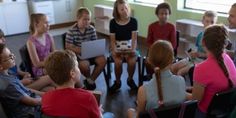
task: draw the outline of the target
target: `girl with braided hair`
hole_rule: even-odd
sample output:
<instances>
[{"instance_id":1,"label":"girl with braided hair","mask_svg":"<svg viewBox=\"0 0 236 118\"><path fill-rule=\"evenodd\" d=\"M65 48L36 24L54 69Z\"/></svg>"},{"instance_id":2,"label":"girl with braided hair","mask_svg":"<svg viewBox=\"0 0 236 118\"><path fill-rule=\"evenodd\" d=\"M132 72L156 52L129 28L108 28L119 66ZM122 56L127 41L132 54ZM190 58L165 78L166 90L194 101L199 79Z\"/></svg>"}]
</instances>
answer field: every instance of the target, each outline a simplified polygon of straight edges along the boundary
<instances>
[{"instance_id":1,"label":"girl with braided hair","mask_svg":"<svg viewBox=\"0 0 236 118\"><path fill-rule=\"evenodd\" d=\"M132 118L137 117L138 113L146 111L148 111L151 109L158 108L164 106L172 105L181 103L187 99L189 99L189 95L185 90L186 86L183 77L174 75L171 73L170 68L172 64L174 55L173 48L170 42L169 42L165 40L157 40L150 48L148 61L154 68L155 74L149 82L144 84L143 86L139 87L137 96L137 115L135 109L129 109L128 112L128 118Z\"/></svg>"},{"instance_id":2,"label":"girl with braided hair","mask_svg":"<svg viewBox=\"0 0 236 118\"><path fill-rule=\"evenodd\" d=\"M225 48L228 36L228 33L226 29L223 25L212 25L207 28L203 36L203 45L206 51L207 57L207 59L201 63L197 64L194 70L193 78L194 80L193 91L192 96L193 94L193 99L195 99L199 100L198 110L196 114L196 118L204 118L208 108L213 96L218 92L224 91L228 89L233 87L236 83L236 70L233 62L229 56L225 53Z\"/></svg>"}]
</instances>

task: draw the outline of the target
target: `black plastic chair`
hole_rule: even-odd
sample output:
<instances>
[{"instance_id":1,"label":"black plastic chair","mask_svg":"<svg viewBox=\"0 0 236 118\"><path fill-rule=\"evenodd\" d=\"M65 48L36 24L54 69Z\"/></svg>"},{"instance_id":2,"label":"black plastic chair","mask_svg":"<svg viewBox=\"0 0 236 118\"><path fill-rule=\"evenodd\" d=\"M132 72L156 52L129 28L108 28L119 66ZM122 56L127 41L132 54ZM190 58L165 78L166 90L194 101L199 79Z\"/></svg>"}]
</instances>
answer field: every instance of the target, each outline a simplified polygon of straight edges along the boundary
<instances>
[{"instance_id":1,"label":"black plastic chair","mask_svg":"<svg viewBox=\"0 0 236 118\"><path fill-rule=\"evenodd\" d=\"M30 73L33 78L34 76L32 69L32 65L31 60L29 55L28 50L26 45L24 45L24 46L19 49L21 50L19 50L22 62L22 63L24 66L25 70L23 70Z\"/></svg>"},{"instance_id":2,"label":"black plastic chair","mask_svg":"<svg viewBox=\"0 0 236 118\"><path fill-rule=\"evenodd\" d=\"M114 61L112 57L113 56L109 56L108 58L107 56L107 67L108 79L107 84L109 87L111 76L111 63L115 62ZM138 53L137 58L136 62L138 63L138 83L139 81L138 85L140 85L141 77L141 57ZM126 62L126 60L123 60L123 62Z\"/></svg>"},{"instance_id":3,"label":"black plastic chair","mask_svg":"<svg viewBox=\"0 0 236 118\"><path fill-rule=\"evenodd\" d=\"M173 105L160 108L154 109L151 110L147 112L139 113L139 118L194 118L196 109L197 107L197 101L195 100L191 101L187 101L181 104Z\"/></svg>"},{"instance_id":4,"label":"black plastic chair","mask_svg":"<svg viewBox=\"0 0 236 118\"><path fill-rule=\"evenodd\" d=\"M107 91L109 88L109 78L107 73L105 69L105 68L102 70L104 77L107 87ZM65 47L66 43L66 33L63 33L62 36L62 40L63 48L66 49L66 45ZM95 65L95 63L90 63L90 65Z\"/></svg>"},{"instance_id":5,"label":"black plastic chair","mask_svg":"<svg viewBox=\"0 0 236 118\"><path fill-rule=\"evenodd\" d=\"M234 88L221 92L216 93L213 98L208 108L207 113L207 118L227 118L233 110L235 108L236 104L236 88Z\"/></svg>"},{"instance_id":6,"label":"black plastic chair","mask_svg":"<svg viewBox=\"0 0 236 118\"><path fill-rule=\"evenodd\" d=\"M146 63L147 59L146 61L146 56L144 56L142 61L142 65L140 78L139 85L140 87L142 85L144 81L149 81L151 78L145 75L144 75L146 68ZM175 49L174 50L174 55L176 59L177 60L181 59L177 57L177 53L179 53L177 51L179 46L180 36L180 32L178 31L176 31L176 39L177 45ZM147 52L148 54L148 51Z\"/></svg>"}]
</instances>

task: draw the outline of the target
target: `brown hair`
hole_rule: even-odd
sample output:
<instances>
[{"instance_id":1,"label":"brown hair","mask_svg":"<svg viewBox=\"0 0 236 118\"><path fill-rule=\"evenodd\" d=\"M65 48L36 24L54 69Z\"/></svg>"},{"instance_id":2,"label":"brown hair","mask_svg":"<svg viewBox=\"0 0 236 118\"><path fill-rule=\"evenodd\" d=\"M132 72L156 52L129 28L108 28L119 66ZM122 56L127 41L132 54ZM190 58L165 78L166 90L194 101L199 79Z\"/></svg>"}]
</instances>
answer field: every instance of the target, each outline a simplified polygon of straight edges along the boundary
<instances>
[{"instance_id":1,"label":"brown hair","mask_svg":"<svg viewBox=\"0 0 236 118\"><path fill-rule=\"evenodd\" d=\"M236 7L236 3L235 3L230 7Z\"/></svg>"},{"instance_id":2,"label":"brown hair","mask_svg":"<svg viewBox=\"0 0 236 118\"><path fill-rule=\"evenodd\" d=\"M128 6L129 11L130 13L130 8L128 2L125 0L117 0L114 2L113 15L114 19L119 20L120 19L120 15L118 11L118 5L121 4L127 4Z\"/></svg>"},{"instance_id":3,"label":"brown hair","mask_svg":"<svg viewBox=\"0 0 236 118\"><path fill-rule=\"evenodd\" d=\"M37 24L41 21L43 17L46 17L46 15L41 13L34 13L36 14L31 14L30 17L30 25L29 26L30 34L34 34L36 30L37 29L35 29Z\"/></svg>"},{"instance_id":4,"label":"brown hair","mask_svg":"<svg viewBox=\"0 0 236 118\"><path fill-rule=\"evenodd\" d=\"M209 10L210 11L205 11L204 15L203 16L203 20L205 17L209 17L214 18L214 21L212 23L213 25L215 20L216 22L217 21L217 17L218 17L216 12Z\"/></svg>"},{"instance_id":5,"label":"brown hair","mask_svg":"<svg viewBox=\"0 0 236 118\"><path fill-rule=\"evenodd\" d=\"M77 11L77 18L80 19L84 13L89 14L87 15L91 15L91 13L89 9L85 7L80 7Z\"/></svg>"},{"instance_id":6,"label":"brown hair","mask_svg":"<svg viewBox=\"0 0 236 118\"><path fill-rule=\"evenodd\" d=\"M1 57L2 54L4 49L7 48L5 44L0 43L0 63L2 60L2 55Z\"/></svg>"},{"instance_id":7,"label":"brown hair","mask_svg":"<svg viewBox=\"0 0 236 118\"><path fill-rule=\"evenodd\" d=\"M3 31L0 29L0 38L1 38L5 36Z\"/></svg>"},{"instance_id":8,"label":"brown hair","mask_svg":"<svg viewBox=\"0 0 236 118\"><path fill-rule=\"evenodd\" d=\"M207 27L207 28L204 33L203 38L203 42L208 50L213 54L218 64L224 73L224 75L228 78L228 82L230 87L233 87L233 83L232 82L229 78L229 74L226 67L224 63L224 58L223 60L222 54L224 50L225 44L226 46L228 36L228 32L226 28L222 25L214 25Z\"/></svg>"},{"instance_id":9,"label":"brown hair","mask_svg":"<svg viewBox=\"0 0 236 118\"><path fill-rule=\"evenodd\" d=\"M171 8L169 4L170 3L163 2L165 3L159 3L161 4L157 5L155 12L156 15L158 15L160 9L168 9L170 16L171 14Z\"/></svg>"},{"instance_id":10,"label":"brown hair","mask_svg":"<svg viewBox=\"0 0 236 118\"><path fill-rule=\"evenodd\" d=\"M148 61L155 67L156 67L155 69L157 85L159 101L159 104L162 105L163 101L163 95L161 85L162 87L160 75L160 71L165 68L170 64L172 63L174 56L173 48L170 42L163 40L158 40L150 47L149 54L149 59Z\"/></svg>"},{"instance_id":11,"label":"brown hair","mask_svg":"<svg viewBox=\"0 0 236 118\"><path fill-rule=\"evenodd\" d=\"M69 50L64 50L66 51L56 51L50 54L47 58L45 62L45 68L47 73L54 82L59 85L62 85L70 80L70 74L71 70L75 68L77 59L75 53Z\"/></svg>"}]
</instances>

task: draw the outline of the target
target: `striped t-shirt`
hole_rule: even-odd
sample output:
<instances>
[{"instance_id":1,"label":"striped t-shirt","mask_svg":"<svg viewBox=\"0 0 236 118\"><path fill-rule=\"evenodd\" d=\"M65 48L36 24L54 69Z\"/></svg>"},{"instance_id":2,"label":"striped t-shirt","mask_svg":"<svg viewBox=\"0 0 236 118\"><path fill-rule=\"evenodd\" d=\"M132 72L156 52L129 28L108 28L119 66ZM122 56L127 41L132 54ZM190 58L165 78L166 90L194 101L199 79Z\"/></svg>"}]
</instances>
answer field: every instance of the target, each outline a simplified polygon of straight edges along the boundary
<instances>
[{"instance_id":1,"label":"striped t-shirt","mask_svg":"<svg viewBox=\"0 0 236 118\"><path fill-rule=\"evenodd\" d=\"M96 31L94 27L90 25L91 26L89 26L84 30L86 31L82 33L79 29L78 25L76 24L67 32L66 39L66 43L72 44L76 46L81 47L81 43L87 41L96 40L97 38Z\"/></svg>"}]
</instances>

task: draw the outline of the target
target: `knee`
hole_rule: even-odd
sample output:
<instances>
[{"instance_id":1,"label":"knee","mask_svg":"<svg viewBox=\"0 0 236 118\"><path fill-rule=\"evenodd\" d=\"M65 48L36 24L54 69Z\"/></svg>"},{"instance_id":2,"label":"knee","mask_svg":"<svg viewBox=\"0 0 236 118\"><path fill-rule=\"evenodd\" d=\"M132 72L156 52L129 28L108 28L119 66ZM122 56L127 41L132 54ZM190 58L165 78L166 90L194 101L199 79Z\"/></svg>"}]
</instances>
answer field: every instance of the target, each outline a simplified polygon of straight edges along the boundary
<instances>
[{"instance_id":1,"label":"knee","mask_svg":"<svg viewBox=\"0 0 236 118\"><path fill-rule=\"evenodd\" d=\"M120 67L122 66L122 60L116 60L118 59L114 60L114 62L115 66Z\"/></svg>"},{"instance_id":2,"label":"knee","mask_svg":"<svg viewBox=\"0 0 236 118\"><path fill-rule=\"evenodd\" d=\"M127 111L127 117L130 118L134 118L135 117L136 118L136 110L132 108L129 108Z\"/></svg>"},{"instance_id":3,"label":"knee","mask_svg":"<svg viewBox=\"0 0 236 118\"><path fill-rule=\"evenodd\" d=\"M133 66L134 65L136 64L136 59L129 59L127 62L128 64Z\"/></svg>"},{"instance_id":4,"label":"knee","mask_svg":"<svg viewBox=\"0 0 236 118\"><path fill-rule=\"evenodd\" d=\"M80 62L79 64L79 68L82 70L87 70L88 69L90 65L89 62L83 61L85 62Z\"/></svg>"},{"instance_id":5,"label":"knee","mask_svg":"<svg viewBox=\"0 0 236 118\"><path fill-rule=\"evenodd\" d=\"M104 56L101 57L96 60L96 63L98 66L105 67L106 63L106 60Z\"/></svg>"}]
</instances>

